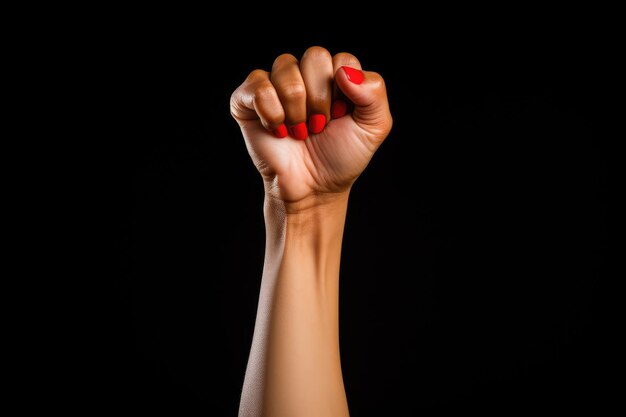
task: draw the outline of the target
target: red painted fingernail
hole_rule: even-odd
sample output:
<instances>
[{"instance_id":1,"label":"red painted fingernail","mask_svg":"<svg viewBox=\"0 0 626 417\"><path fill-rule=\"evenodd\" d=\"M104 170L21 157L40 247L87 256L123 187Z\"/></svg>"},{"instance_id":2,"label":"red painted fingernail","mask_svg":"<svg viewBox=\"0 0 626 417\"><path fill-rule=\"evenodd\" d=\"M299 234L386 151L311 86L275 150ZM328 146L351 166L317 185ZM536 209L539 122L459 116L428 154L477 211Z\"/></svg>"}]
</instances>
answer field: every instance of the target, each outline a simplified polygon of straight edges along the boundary
<instances>
[{"instance_id":1,"label":"red painted fingernail","mask_svg":"<svg viewBox=\"0 0 626 417\"><path fill-rule=\"evenodd\" d=\"M289 130L290 134L293 138L300 140L304 140L308 137L308 133L306 123L302 122L288 128L290 129Z\"/></svg>"},{"instance_id":2,"label":"red painted fingernail","mask_svg":"<svg viewBox=\"0 0 626 417\"><path fill-rule=\"evenodd\" d=\"M347 112L347 104L344 100L340 99L336 99L332 104L331 109L331 115L332 119L337 119L343 117Z\"/></svg>"},{"instance_id":3,"label":"red painted fingernail","mask_svg":"<svg viewBox=\"0 0 626 417\"><path fill-rule=\"evenodd\" d=\"M320 133L324 129L326 122L326 118L324 115L320 114L312 114L309 120L309 129L312 133L316 134Z\"/></svg>"},{"instance_id":4,"label":"red painted fingernail","mask_svg":"<svg viewBox=\"0 0 626 417\"><path fill-rule=\"evenodd\" d=\"M274 130L274 135L278 138L285 138L288 134L287 128L286 127L284 123L283 123Z\"/></svg>"},{"instance_id":5,"label":"red painted fingernail","mask_svg":"<svg viewBox=\"0 0 626 417\"><path fill-rule=\"evenodd\" d=\"M349 81L350 81L356 84L360 84L363 82L364 78L363 72L357 69L350 67L344 66L340 67L343 69Z\"/></svg>"}]
</instances>

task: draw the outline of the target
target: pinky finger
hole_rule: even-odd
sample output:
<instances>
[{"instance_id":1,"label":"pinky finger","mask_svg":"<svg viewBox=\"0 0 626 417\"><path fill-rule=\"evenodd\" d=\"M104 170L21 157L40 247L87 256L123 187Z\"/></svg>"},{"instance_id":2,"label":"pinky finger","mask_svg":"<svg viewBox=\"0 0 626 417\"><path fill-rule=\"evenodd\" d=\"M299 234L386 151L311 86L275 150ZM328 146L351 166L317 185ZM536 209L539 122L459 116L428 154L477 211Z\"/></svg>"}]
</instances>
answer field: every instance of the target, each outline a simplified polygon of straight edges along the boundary
<instances>
[{"instance_id":1,"label":"pinky finger","mask_svg":"<svg viewBox=\"0 0 626 417\"><path fill-rule=\"evenodd\" d=\"M255 110L258 115L263 126L269 131L274 133L277 137L282 138L287 137L287 130L284 123L285 117L285 113L277 93L273 85L269 80L260 83L255 89L253 102Z\"/></svg>"},{"instance_id":2,"label":"pinky finger","mask_svg":"<svg viewBox=\"0 0 626 417\"><path fill-rule=\"evenodd\" d=\"M234 118L239 122L258 119L265 129L273 133L278 137L282 138L287 136L287 130L284 124L285 114L277 93L269 78L269 74L265 71L257 70L252 72L246 80L233 94L231 98L231 112Z\"/></svg>"}]
</instances>

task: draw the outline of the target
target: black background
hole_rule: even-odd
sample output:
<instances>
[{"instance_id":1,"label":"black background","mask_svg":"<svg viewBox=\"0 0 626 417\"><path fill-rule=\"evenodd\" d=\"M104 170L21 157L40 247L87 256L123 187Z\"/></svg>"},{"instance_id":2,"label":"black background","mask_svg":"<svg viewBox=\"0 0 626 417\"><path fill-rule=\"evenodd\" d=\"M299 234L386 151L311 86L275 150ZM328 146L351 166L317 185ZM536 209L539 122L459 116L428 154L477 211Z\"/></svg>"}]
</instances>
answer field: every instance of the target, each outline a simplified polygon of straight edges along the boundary
<instances>
[{"instance_id":1,"label":"black background","mask_svg":"<svg viewBox=\"0 0 626 417\"><path fill-rule=\"evenodd\" d=\"M497 32L481 38L433 33L429 36L346 27L320 36L275 32L250 37L247 42L229 41L229 34L192 30L162 35L137 32L116 46L106 67L116 96L113 171L119 175L116 267L105 328L106 354L98 370L103 406L141 412L165 412L175 415L236 415L252 334L264 254L263 197L262 182L249 159L237 125L229 116L229 96L253 68L269 69L274 58L285 51L300 56L309 45L320 44L332 52L349 51L359 57L365 69L379 71L386 79L394 123L393 131L352 190L345 235L341 274L340 315L342 366L352 416L418 415L422 411L473 410L578 410L597 406L603 396L603 339L598 324L598 284L604 272L606 190L604 148L599 132L597 91L588 68L595 58L584 37L501 38Z\"/></svg>"}]
</instances>

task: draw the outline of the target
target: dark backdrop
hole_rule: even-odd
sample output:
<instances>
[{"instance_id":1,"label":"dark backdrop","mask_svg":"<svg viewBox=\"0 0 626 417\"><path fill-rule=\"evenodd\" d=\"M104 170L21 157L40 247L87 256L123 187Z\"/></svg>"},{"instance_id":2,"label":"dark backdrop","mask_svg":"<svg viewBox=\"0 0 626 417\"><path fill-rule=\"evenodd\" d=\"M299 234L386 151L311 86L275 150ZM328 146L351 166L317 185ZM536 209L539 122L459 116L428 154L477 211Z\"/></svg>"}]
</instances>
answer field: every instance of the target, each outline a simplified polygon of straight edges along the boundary
<instances>
[{"instance_id":1,"label":"dark backdrop","mask_svg":"<svg viewBox=\"0 0 626 417\"><path fill-rule=\"evenodd\" d=\"M235 416L253 330L264 252L261 180L250 161L236 123L230 118L228 105L230 94L253 68L269 69L275 56L286 51L300 56L309 45L320 44L332 52L354 52L366 69L380 72L386 78L395 127L351 192L342 259L340 309L342 364L352 416L416 415L425 410L496 410L578 409L596 405L603 391L603 341L598 326L596 287L604 270L605 230L605 162L596 114L599 102L586 66L595 58L582 39L499 39L497 32L480 39L434 34L430 40L396 33L355 32L359 36L273 34L266 39L253 37L244 45L196 32L159 36L140 32L123 40L106 63L117 99L112 113L116 125L114 171L120 173L118 211L118 262L111 284L113 293L105 327L106 353L98 377L106 406L141 411L164 411L176 415Z\"/></svg>"}]
</instances>

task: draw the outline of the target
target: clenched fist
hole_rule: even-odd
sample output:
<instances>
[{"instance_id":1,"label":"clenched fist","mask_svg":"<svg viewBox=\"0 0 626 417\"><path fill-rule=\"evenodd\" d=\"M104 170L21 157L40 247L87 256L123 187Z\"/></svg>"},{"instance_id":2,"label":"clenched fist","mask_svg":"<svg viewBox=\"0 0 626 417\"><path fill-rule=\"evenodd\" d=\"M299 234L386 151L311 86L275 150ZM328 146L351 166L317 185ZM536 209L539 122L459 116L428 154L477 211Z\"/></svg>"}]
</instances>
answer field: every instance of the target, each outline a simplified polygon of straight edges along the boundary
<instances>
[{"instance_id":1,"label":"clenched fist","mask_svg":"<svg viewBox=\"0 0 626 417\"><path fill-rule=\"evenodd\" d=\"M275 59L270 73L259 69L253 71L232 95L230 105L231 113L241 128L250 156L264 179L267 194L288 204L297 204L312 198L328 196L347 191L366 166L376 150L387 136L392 125L384 81L379 74L362 70L358 58L345 52L333 56L322 47L310 47L299 62L293 55L284 54Z\"/></svg>"}]
</instances>

